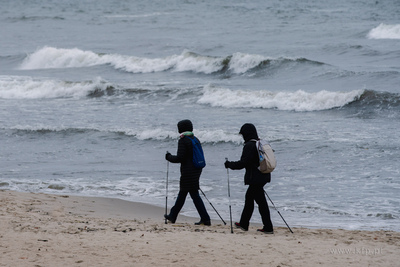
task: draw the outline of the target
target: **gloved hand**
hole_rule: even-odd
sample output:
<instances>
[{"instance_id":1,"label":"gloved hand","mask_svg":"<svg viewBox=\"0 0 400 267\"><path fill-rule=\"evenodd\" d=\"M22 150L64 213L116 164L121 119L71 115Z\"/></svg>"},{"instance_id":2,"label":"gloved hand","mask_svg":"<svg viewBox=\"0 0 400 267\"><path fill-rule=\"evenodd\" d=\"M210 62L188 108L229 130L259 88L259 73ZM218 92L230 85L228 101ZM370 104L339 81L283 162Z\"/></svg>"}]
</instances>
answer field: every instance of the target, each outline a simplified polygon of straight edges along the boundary
<instances>
[{"instance_id":1,"label":"gloved hand","mask_svg":"<svg viewBox=\"0 0 400 267\"><path fill-rule=\"evenodd\" d=\"M165 158L168 162L169 160L170 155L171 157L171 153L167 151L166 156L165 154Z\"/></svg>"},{"instance_id":2,"label":"gloved hand","mask_svg":"<svg viewBox=\"0 0 400 267\"><path fill-rule=\"evenodd\" d=\"M230 164L230 162L228 160L224 163L225 167L225 168L229 168Z\"/></svg>"}]
</instances>

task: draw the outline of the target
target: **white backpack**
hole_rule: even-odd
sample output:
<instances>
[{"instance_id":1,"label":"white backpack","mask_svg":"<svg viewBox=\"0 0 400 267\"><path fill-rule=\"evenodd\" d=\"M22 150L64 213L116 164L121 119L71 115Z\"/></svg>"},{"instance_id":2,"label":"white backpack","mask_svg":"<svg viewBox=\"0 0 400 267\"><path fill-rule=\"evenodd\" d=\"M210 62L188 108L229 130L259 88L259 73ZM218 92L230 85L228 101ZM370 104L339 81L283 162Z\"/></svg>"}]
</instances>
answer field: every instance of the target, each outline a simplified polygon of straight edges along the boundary
<instances>
[{"instance_id":1,"label":"white backpack","mask_svg":"<svg viewBox=\"0 0 400 267\"><path fill-rule=\"evenodd\" d=\"M265 142L263 144L261 140L253 140L256 141L256 146L258 151L260 163L259 169L261 173L271 173L276 167L277 162L272 148L269 143Z\"/></svg>"}]
</instances>

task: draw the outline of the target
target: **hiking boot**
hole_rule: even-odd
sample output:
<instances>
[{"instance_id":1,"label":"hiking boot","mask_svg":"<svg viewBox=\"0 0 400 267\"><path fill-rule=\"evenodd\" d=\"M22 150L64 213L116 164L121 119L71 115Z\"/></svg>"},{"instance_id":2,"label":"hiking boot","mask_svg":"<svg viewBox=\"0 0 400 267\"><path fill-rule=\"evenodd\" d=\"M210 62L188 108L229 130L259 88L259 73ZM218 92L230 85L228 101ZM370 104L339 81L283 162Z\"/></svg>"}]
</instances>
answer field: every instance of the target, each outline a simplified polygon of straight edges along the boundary
<instances>
[{"instance_id":1,"label":"hiking boot","mask_svg":"<svg viewBox=\"0 0 400 267\"><path fill-rule=\"evenodd\" d=\"M248 231L248 228L245 228L240 225L240 223L236 222L235 223L236 228L238 228L244 231Z\"/></svg>"},{"instance_id":2,"label":"hiking boot","mask_svg":"<svg viewBox=\"0 0 400 267\"><path fill-rule=\"evenodd\" d=\"M200 225L211 226L211 221L198 221L200 222L196 222L195 225Z\"/></svg>"},{"instance_id":3,"label":"hiking boot","mask_svg":"<svg viewBox=\"0 0 400 267\"><path fill-rule=\"evenodd\" d=\"M257 229L257 232L261 232L265 234L274 234L274 232L272 231L268 231L264 229Z\"/></svg>"},{"instance_id":4,"label":"hiking boot","mask_svg":"<svg viewBox=\"0 0 400 267\"><path fill-rule=\"evenodd\" d=\"M172 219L171 216L170 216L166 214L164 216L165 220L166 219L172 223L175 223L176 219Z\"/></svg>"}]
</instances>

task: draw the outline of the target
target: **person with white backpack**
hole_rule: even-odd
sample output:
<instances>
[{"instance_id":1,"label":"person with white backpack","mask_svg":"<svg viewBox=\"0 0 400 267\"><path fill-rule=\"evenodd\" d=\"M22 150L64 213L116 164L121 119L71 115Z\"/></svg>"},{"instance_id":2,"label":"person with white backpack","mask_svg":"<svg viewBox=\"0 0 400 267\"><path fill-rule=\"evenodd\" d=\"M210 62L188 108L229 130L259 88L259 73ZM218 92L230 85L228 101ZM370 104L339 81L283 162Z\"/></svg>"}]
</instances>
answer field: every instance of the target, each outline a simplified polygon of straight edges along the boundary
<instances>
[{"instance_id":1,"label":"person with white backpack","mask_svg":"<svg viewBox=\"0 0 400 267\"><path fill-rule=\"evenodd\" d=\"M245 168L244 183L249 186L246 192L245 199L245 204L241 216L240 221L235 223L235 226L245 231L248 231L250 219L251 219L254 209L254 202L258 203L258 207L263 223L263 228L256 230L267 234L273 234L273 226L270 217L270 213L267 201L264 192L264 184L271 182L271 173L264 173L260 171L260 158L257 145L259 140L258 134L256 128L253 124L247 123L241 127L239 134L243 135L244 141L244 145L241 157L239 161L225 161L225 167L233 170L237 170Z\"/></svg>"}]
</instances>

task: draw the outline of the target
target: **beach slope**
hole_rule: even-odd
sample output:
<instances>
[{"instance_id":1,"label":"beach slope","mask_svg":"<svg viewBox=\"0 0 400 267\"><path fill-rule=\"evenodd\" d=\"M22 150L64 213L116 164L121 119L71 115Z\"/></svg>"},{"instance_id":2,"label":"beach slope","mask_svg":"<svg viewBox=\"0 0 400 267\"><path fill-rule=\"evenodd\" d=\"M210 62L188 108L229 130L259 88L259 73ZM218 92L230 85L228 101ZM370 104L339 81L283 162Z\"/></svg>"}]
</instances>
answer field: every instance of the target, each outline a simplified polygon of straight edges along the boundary
<instances>
[{"instance_id":1,"label":"beach slope","mask_svg":"<svg viewBox=\"0 0 400 267\"><path fill-rule=\"evenodd\" d=\"M398 266L400 259L400 233L388 231L359 231L294 228L294 234L290 233L287 228L275 228L275 235L267 235L257 232L255 226L246 233L237 229L231 234L229 225L224 225L219 221L214 221L211 227L194 225L195 219L181 216L176 224L165 224L163 219L164 209L145 204L130 202L116 199L81 197L73 196L15 192L1 190L0 195L0 266L153 266L157 264L161 266L318 266Z\"/></svg>"}]
</instances>

